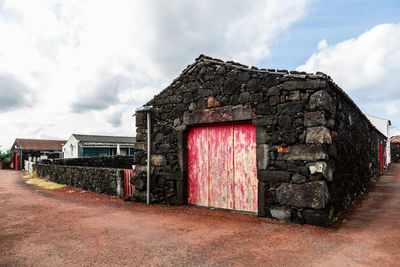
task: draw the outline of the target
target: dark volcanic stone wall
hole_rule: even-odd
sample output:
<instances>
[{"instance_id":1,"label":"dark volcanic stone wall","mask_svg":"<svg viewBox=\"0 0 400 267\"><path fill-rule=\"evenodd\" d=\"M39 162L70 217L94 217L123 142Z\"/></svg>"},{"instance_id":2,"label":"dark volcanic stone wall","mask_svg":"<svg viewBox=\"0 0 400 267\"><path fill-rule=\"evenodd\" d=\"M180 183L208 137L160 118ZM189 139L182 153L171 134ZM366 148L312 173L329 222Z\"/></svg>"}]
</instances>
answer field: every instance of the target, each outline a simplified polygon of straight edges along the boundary
<instances>
[{"instance_id":1,"label":"dark volcanic stone wall","mask_svg":"<svg viewBox=\"0 0 400 267\"><path fill-rule=\"evenodd\" d=\"M332 222L335 214L342 210L368 185L372 178L378 174L377 165L377 147L380 135L358 108L339 87L333 83L329 77L321 73L311 74L296 72L252 69L234 62L226 62L201 56L191 65L168 87L146 105L152 105L151 159L152 163L151 199L152 203L185 204L187 195L187 164L186 135L190 126L211 123L243 121L251 121L256 127L257 163L259 184L258 189L258 215L272 217L280 220L321 225L327 225ZM136 140L134 201L145 201L146 179L146 112L136 112L137 135Z\"/></svg>"},{"instance_id":2,"label":"dark volcanic stone wall","mask_svg":"<svg viewBox=\"0 0 400 267\"><path fill-rule=\"evenodd\" d=\"M400 142L391 142L390 146L391 150L391 162L394 163L400 163Z\"/></svg>"},{"instance_id":3,"label":"dark volcanic stone wall","mask_svg":"<svg viewBox=\"0 0 400 267\"><path fill-rule=\"evenodd\" d=\"M331 155L331 167L334 174L334 179L330 187L333 208L337 211L346 209L356 196L363 192L370 183L372 179L377 178L380 174L380 160L378 156L378 146L382 144L384 149L386 145L386 137L373 127L370 122L352 101L346 95L339 91L334 83L330 82L330 91L335 105L335 125L331 128L335 149Z\"/></svg>"},{"instance_id":4,"label":"dark volcanic stone wall","mask_svg":"<svg viewBox=\"0 0 400 267\"><path fill-rule=\"evenodd\" d=\"M131 169L133 162L133 156L104 156L100 157L96 157L76 158L65 159L47 160L42 162L49 164L68 166L78 166L93 167L110 168Z\"/></svg>"},{"instance_id":5,"label":"dark volcanic stone wall","mask_svg":"<svg viewBox=\"0 0 400 267\"><path fill-rule=\"evenodd\" d=\"M38 163L36 167L37 172L40 177L46 178L54 182L95 192L100 193L117 196L117 188L123 178L123 170L111 168L94 168L88 167L66 166L44 164Z\"/></svg>"}]
</instances>

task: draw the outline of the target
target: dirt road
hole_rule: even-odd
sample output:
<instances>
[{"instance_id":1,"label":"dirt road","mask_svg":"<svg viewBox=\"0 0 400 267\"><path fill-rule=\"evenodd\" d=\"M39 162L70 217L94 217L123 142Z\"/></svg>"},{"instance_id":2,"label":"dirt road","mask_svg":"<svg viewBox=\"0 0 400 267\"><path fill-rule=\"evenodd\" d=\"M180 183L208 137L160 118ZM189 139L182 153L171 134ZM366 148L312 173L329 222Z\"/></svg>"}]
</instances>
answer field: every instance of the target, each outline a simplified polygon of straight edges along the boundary
<instances>
[{"instance_id":1,"label":"dirt road","mask_svg":"<svg viewBox=\"0 0 400 267\"><path fill-rule=\"evenodd\" d=\"M20 172L0 170L0 266L48 266L77 265L81 266L144 265L194 266L215 265L263 265L274 266L278 265L293 266L305 265L354 266L372 265L381 266L400 266L400 164L397 164L371 188L370 192L358 202L345 221L330 229L282 223L253 216L185 206L173 207L154 205L150 206L123 201L115 198L71 188L47 190L26 184Z\"/></svg>"}]
</instances>

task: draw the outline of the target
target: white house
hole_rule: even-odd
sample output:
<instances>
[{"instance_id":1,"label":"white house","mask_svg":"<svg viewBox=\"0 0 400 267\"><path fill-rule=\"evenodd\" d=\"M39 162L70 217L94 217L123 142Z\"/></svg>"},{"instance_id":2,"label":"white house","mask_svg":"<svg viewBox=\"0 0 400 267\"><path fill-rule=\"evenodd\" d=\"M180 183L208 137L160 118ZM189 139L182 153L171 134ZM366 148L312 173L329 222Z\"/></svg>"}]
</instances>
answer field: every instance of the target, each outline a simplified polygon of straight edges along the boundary
<instances>
[{"instance_id":1,"label":"white house","mask_svg":"<svg viewBox=\"0 0 400 267\"><path fill-rule=\"evenodd\" d=\"M87 157L100 156L123 155L133 155L134 151L135 137L117 136L86 135L76 134L72 134L68 140L63 147L63 152L64 158L70 158Z\"/></svg>"},{"instance_id":2,"label":"white house","mask_svg":"<svg viewBox=\"0 0 400 267\"><path fill-rule=\"evenodd\" d=\"M390 145L390 140L391 134L390 129L391 125L391 121L386 119L381 118L369 115L367 115L367 117L376 128L383 134L387 137L386 152L386 164L388 164L391 162Z\"/></svg>"}]
</instances>

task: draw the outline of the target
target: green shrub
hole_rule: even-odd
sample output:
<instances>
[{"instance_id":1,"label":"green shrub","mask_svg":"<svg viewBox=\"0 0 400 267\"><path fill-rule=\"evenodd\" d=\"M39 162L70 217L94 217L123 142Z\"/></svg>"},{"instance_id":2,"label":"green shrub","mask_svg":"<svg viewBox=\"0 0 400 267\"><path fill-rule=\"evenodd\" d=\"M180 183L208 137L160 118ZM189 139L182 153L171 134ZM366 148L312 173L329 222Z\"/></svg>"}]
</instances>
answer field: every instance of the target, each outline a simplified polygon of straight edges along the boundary
<instances>
[{"instance_id":1,"label":"green shrub","mask_svg":"<svg viewBox=\"0 0 400 267\"><path fill-rule=\"evenodd\" d=\"M9 159L10 155L10 150L8 150L4 152L2 151L0 151L0 161L5 161L3 160Z\"/></svg>"}]
</instances>

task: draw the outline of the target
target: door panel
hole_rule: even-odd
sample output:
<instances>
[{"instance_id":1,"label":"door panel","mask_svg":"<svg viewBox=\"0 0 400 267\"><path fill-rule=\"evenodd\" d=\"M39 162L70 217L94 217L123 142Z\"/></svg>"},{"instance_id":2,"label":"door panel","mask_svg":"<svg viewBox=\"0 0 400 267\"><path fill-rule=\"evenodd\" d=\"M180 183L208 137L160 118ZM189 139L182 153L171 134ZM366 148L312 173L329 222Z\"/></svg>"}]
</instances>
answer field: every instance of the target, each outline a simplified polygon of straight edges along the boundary
<instances>
[{"instance_id":1,"label":"door panel","mask_svg":"<svg viewBox=\"0 0 400 267\"><path fill-rule=\"evenodd\" d=\"M188 154L188 203L191 204L203 206L208 206L208 177L209 173L208 168L209 163L208 162L208 128L202 128L193 128L188 134L187 140Z\"/></svg>"},{"instance_id":2,"label":"door panel","mask_svg":"<svg viewBox=\"0 0 400 267\"><path fill-rule=\"evenodd\" d=\"M209 180L209 206L228 209L233 209L233 192L232 188L233 170L233 125L225 125L223 126L219 126L209 127L208 132L209 154L209 173L210 171Z\"/></svg>"},{"instance_id":3,"label":"door panel","mask_svg":"<svg viewBox=\"0 0 400 267\"><path fill-rule=\"evenodd\" d=\"M257 202L258 182L257 178L256 155L255 126L253 125L243 124L245 125L235 125L234 128L234 194L235 196L234 201L235 205L233 209L238 210L257 211Z\"/></svg>"}]
</instances>

